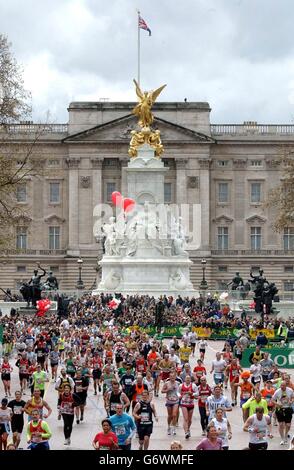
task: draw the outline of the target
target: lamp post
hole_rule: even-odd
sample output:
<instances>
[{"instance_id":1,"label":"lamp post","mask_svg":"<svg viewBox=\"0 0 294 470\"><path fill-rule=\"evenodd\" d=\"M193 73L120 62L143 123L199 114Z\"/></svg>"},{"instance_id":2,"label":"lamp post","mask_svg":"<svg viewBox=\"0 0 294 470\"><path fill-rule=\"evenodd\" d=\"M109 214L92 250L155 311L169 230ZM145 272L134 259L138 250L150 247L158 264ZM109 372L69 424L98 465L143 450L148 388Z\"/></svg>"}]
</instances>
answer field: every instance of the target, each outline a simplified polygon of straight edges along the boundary
<instances>
[{"instance_id":1,"label":"lamp post","mask_svg":"<svg viewBox=\"0 0 294 470\"><path fill-rule=\"evenodd\" d=\"M203 302L201 302L201 310L203 311L205 303L205 299L206 291L208 286L207 282L205 278L205 271L207 262L206 259L202 259L201 261L202 269L202 280L199 287L200 287L200 294L203 298Z\"/></svg>"},{"instance_id":2,"label":"lamp post","mask_svg":"<svg viewBox=\"0 0 294 470\"><path fill-rule=\"evenodd\" d=\"M84 285L82 279L82 269L83 261L80 257L77 261L78 265L79 273L79 277L76 285L77 289L84 289Z\"/></svg>"}]
</instances>

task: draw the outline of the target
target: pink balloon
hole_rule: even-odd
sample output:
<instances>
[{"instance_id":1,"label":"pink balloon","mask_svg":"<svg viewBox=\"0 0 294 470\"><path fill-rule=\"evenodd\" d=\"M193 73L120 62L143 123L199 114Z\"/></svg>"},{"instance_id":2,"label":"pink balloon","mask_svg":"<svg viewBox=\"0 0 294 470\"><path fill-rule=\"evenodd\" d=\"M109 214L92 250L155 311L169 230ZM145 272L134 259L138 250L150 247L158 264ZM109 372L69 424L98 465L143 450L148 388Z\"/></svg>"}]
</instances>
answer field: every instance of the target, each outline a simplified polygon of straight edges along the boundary
<instances>
[{"instance_id":1,"label":"pink balloon","mask_svg":"<svg viewBox=\"0 0 294 470\"><path fill-rule=\"evenodd\" d=\"M121 205L122 201L122 196L120 192L116 191L112 193L111 197L112 201L115 206Z\"/></svg>"},{"instance_id":2,"label":"pink balloon","mask_svg":"<svg viewBox=\"0 0 294 470\"><path fill-rule=\"evenodd\" d=\"M125 198L123 201L123 208L124 212L130 212L134 209L135 205L135 201L133 199L129 198Z\"/></svg>"}]
</instances>

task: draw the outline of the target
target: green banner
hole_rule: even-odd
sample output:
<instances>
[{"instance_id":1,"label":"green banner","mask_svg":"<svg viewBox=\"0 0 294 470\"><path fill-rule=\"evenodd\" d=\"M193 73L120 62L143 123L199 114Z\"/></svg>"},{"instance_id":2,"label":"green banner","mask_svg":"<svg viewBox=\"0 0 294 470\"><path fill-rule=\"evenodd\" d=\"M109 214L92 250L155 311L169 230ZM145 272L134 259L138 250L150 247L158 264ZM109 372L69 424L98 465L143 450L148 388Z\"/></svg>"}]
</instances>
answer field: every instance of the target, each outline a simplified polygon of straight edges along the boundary
<instances>
[{"instance_id":1,"label":"green banner","mask_svg":"<svg viewBox=\"0 0 294 470\"><path fill-rule=\"evenodd\" d=\"M137 326L130 327L122 330L122 334L127 334L131 331L135 329L139 329L140 331L144 332L150 336L154 336L156 334L163 338L169 338L175 336L178 338L182 337L186 330L191 328L178 325L173 326L167 326L162 328L160 332L158 332L156 326L149 326L144 328ZM215 329L200 327L192 327L192 331L197 333L198 338L205 338L215 340L226 340L230 336L237 339L240 335L240 329L234 328L215 328ZM249 334L252 341L255 341L256 337L261 330L270 341L280 341L280 338L277 334L277 330L264 329L260 330L251 330Z\"/></svg>"},{"instance_id":2,"label":"green banner","mask_svg":"<svg viewBox=\"0 0 294 470\"><path fill-rule=\"evenodd\" d=\"M276 344L270 345L262 349L263 352L268 352L270 357L279 368L294 368L294 341L289 343L287 347L283 346L284 345ZM255 346L253 345L246 349L243 353L241 364L242 367L250 367L251 365L249 360L250 356L255 350Z\"/></svg>"},{"instance_id":3,"label":"green banner","mask_svg":"<svg viewBox=\"0 0 294 470\"><path fill-rule=\"evenodd\" d=\"M2 345L3 339L3 325L0 325L0 342Z\"/></svg>"}]
</instances>

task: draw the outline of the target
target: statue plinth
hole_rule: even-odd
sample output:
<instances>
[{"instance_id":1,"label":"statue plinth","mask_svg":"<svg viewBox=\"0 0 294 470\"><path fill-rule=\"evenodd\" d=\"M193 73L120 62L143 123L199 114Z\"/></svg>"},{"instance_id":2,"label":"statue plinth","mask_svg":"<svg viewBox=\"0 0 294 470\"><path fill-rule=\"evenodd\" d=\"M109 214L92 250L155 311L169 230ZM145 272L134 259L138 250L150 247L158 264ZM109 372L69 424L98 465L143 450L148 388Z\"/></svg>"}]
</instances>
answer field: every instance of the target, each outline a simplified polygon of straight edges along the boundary
<instances>
[{"instance_id":1,"label":"statue plinth","mask_svg":"<svg viewBox=\"0 0 294 470\"><path fill-rule=\"evenodd\" d=\"M102 268L102 279L93 295L104 292L128 294L171 295L195 296L199 294L194 291L190 278L190 268L192 264L185 249L186 239L181 218L174 215L167 210L169 206L164 204L164 188L165 174L169 169L165 167L161 159L163 148L160 138L160 131L152 129L153 116L151 112L152 105L164 86L152 92L142 92L135 81L139 103L132 112L140 118L138 124L141 130L133 131L129 149L130 161L127 166L122 169L124 173L123 178L127 181L128 197L136 200L136 207L132 212L118 215L117 220L111 217L108 224L102 226L106 236L105 245L105 254L99 264ZM167 213L170 214L167 222Z\"/></svg>"}]
</instances>

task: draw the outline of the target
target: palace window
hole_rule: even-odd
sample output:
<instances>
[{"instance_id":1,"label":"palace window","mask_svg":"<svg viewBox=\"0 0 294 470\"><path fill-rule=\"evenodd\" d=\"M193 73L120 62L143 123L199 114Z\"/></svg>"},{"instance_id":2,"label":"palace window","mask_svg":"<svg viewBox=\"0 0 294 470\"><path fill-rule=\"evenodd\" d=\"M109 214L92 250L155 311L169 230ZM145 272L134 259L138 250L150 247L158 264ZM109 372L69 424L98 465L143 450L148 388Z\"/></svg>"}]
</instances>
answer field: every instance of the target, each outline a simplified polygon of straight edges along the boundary
<instances>
[{"instance_id":1,"label":"palace window","mask_svg":"<svg viewBox=\"0 0 294 470\"><path fill-rule=\"evenodd\" d=\"M27 227L23 226L20 226L16 228L16 248L19 249L27 249Z\"/></svg>"},{"instance_id":2,"label":"palace window","mask_svg":"<svg viewBox=\"0 0 294 470\"><path fill-rule=\"evenodd\" d=\"M26 272L26 266L20 265L21 266L17 266L17 272Z\"/></svg>"},{"instance_id":3,"label":"palace window","mask_svg":"<svg viewBox=\"0 0 294 470\"><path fill-rule=\"evenodd\" d=\"M251 183L251 192L250 197L251 203L260 203L261 201L261 183L257 182L253 182L255 183Z\"/></svg>"},{"instance_id":4,"label":"palace window","mask_svg":"<svg viewBox=\"0 0 294 470\"><path fill-rule=\"evenodd\" d=\"M218 271L221 272L227 272L227 266L218 266Z\"/></svg>"},{"instance_id":5,"label":"palace window","mask_svg":"<svg viewBox=\"0 0 294 470\"><path fill-rule=\"evenodd\" d=\"M27 198L27 187L26 183L21 183L17 185L16 190L16 196L17 202L26 202Z\"/></svg>"},{"instance_id":6,"label":"palace window","mask_svg":"<svg viewBox=\"0 0 294 470\"><path fill-rule=\"evenodd\" d=\"M229 238L228 231L228 227L218 227L217 238L217 249L220 250L228 250L229 241L228 236Z\"/></svg>"},{"instance_id":7,"label":"palace window","mask_svg":"<svg viewBox=\"0 0 294 470\"><path fill-rule=\"evenodd\" d=\"M227 203L228 201L228 183L219 183L218 186L218 202L221 203Z\"/></svg>"},{"instance_id":8,"label":"palace window","mask_svg":"<svg viewBox=\"0 0 294 470\"><path fill-rule=\"evenodd\" d=\"M284 284L284 291L293 291L294 289L294 281L285 281Z\"/></svg>"},{"instance_id":9,"label":"palace window","mask_svg":"<svg viewBox=\"0 0 294 470\"><path fill-rule=\"evenodd\" d=\"M218 164L219 167L224 167L228 166L229 162L229 160L219 160L217 164Z\"/></svg>"},{"instance_id":10,"label":"palace window","mask_svg":"<svg viewBox=\"0 0 294 470\"><path fill-rule=\"evenodd\" d=\"M251 160L250 164L252 165L250 166L258 167L262 166L262 160Z\"/></svg>"},{"instance_id":11,"label":"palace window","mask_svg":"<svg viewBox=\"0 0 294 470\"><path fill-rule=\"evenodd\" d=\"M261 227L251 227L251 231L250 235L251 239L251 250L260 250L261 248Z\"/></svg>"},{"instance_id":12,"label":"palace window","mask_svg":"<svg viewBox=\"0 0 294 470\"><path fill-rule=\"evenodd\" d=\"M50 186L50 192L49 199L50 203L59 203L60 201L60 183L58 182L53 182L49 184Z\"/></svg>"},{"instance_id":13,"label":"palace window","mask_svg":"<svg viewBox=\"0 0 294 470\"><path fill-rule=\"evenodd\" d=\"M294 250L294 227L287 227L285 228L284 229L283 239L284 245L284 250Z\"/></svg>"},{"instance_id":14,"label":"palace window","mask_svg":"<svg viewBox=\"0 0 294 470\"><path fill-rule=\"evenodd\" d=\"M107 202L111 202L112 201L111 196L114 191L116 191L116 183L114 182L109 182L107 183L106 184L106 200Z\"/></svg>"},{"instance_id":15,"label":"palace window","mask_svg":"<svg viewBox=\"0 0 294 470\"><path fill-rule=\"evenodd\" d=\"M49 229L49 249L51 250L55 250L60 249L60 227L56 226L50 226Z\"/></svg>"}]
</instances>

